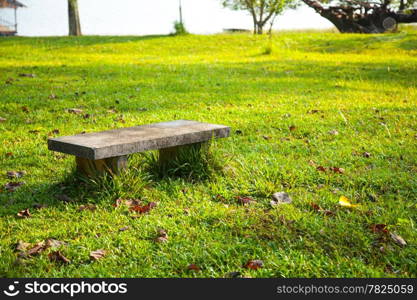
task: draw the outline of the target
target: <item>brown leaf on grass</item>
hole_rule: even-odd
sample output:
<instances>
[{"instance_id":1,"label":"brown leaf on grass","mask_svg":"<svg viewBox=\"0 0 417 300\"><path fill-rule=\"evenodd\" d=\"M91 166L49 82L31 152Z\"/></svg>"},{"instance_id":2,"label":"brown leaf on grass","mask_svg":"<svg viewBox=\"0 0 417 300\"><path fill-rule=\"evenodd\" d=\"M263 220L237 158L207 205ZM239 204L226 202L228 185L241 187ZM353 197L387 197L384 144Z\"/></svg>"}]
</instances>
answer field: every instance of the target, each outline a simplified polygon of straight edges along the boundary
<instances>
[{"instance_id":1,"label":"brown leaf on grass","mask_svg":"<svg viewBox=\"0 0 417 300\"><path fill-rule=\"evenodd\" d=\"M80 114L84 111L81 109L74 108L71 108L67 109L68 114L69 113L76 114Z\"/></svg>"},{"instance_id":2,"label":"brown leaf on grass","mask_svg":"<svg viewBox=\"0 0 417 300\"><path fill-rule=\"evenodd\" d=\"M338 167L332 167L329 169L335 173L342 174L346 171L342 168Z\"/></svg>"},{"instance_id":3,"label":"brown leaf on grass","mask_svg":"<svg viewBox=\"0 0 417 300\"><path fill-rule=\"evenodd\" d=\"M8 191L13 192L20 187L26 183L22 182L10 182L5 185L5 189Z\"/></svg>"},{"instance_id":4,"label":"brown leaf on grass","mask_svg":"<svg viewBox=\"0 0 417 300\"><path fill-rule=\"evenodd\" d=\"M5 84L10 84L8 85L12 84L15 79L11 78L8 78L5 82Z\"/></svg>"},{"instance_id":5,"label":"brown leaf on grass","mask_svg":"<svg viewBox=\"0 0 417 300\"><path fill-rule=\"evenodd\" d=\"M6 121L7 121L7 119L2 117L0 117L0 123L2 123Z\"/></svg>"},{"instance_id":6,"label":"brown leaf on grass","mask_svg":"<svg viewBox=\"0 0 417 300\"><path fill-rule=\"evenodd\" d=\"M26 253L22 253L28 256L31 256L39 254L44 251L47 247L45 247L45 243L44 241L36 243L32 248L28 249Z\"/></svg>"},{"instance_id":7,"label":"brown leaf on grass","mask_svg":"<svg viewBox=\"0 0 417 300\"><path fill-rule=\"evenodd\" d=\"M69 243L66 243L66 242L53 239L47 239L45 242L45 247L48 248L58 248L62 246L65 246Z\"/></svg>"},{"instance_id":8,"label":"brown leaf on grass","mask_svg":"<svg viewBox=\"0 0 417 300\"><path fill-rule=\"evenodd\" d=\"M313 209L314 210L318 212L323 213L327 216L333 216L336 214L333 211L324 209L322 208L317 204L313 202L311 203L310 204Z\"/></svg>"},{"instance_id":9,"label":"brown leaf on grass","mask_svg":"<svg viewBox=\"0 0 417 300\"><path fill-rule=\"evenodd\" d=\"M60 130L59 129L55 129L53 130L48 134L50 135L59 134L60 132Z\"/></svg>"},{"instance_id":10,"label":"brown leaf on grass","mask_svg":"<svg viewBox=\"0 0 417 300\"><path fill-rule=\"evenodd\" d=\"M269 136L264 135L263 138L265 140L271 140L272 138L273 137Z\"/></svg>"},{"instance_id":11,"label":"brown leaf on grass","mask_svg":"<svg viewBox=\"0 0 417 300\"><path fill-rule=\"evenodd\" d=\"M261 260L250 260L243 266L248 269L256 270L263 267L263 261Z\"/></svg>"},{"instance_id":12,"label":"brown leaf on grass","mask_svg":"<svg viewBox=\"0 0 417 300\"><path fill-rule=\"evenodd\" d=\"M15 249L20 252L25 252L31 245L31 244L26 242L20 241L16 244L16 245Z\"/></svg>"},{"instance_id":13,"label":"brown leaf on grass","mask_svg":"<svg viewBox=\"0 0 417 300\"><path fill-rule=\"evenodd\" d=\"M339 132L337 130L333 129L334 130L330 130L328 133L331 135L339 135Z\"/></svg>"},{"instance_id":14,"label":"brown leaf on grass","mask_svg":"<svg viewBox=\"0 0 417 300\"><path fill-rule=\"evenodd\" d=\"M7 157L13 157L13 153L12 152L8 152L4 155Z\"/></svg>"},{"instance_id":15,"label":"brown leaf on grass","mask_svg":"<svg viewBox=\"0 0 417 300\"><path fill-rule=\"evenodd\" d=\"M11 179L15 178L19 178L23 177L26 173L25 171L8 171L6 174L7 177Z\"/></svg>"},{"instance_id":16,"label":"brown leaf on grass","mask_svg":"<svg viewBox=\"0 0 417 300\"><path fill-rule=\"evenodd\" d=\"M373 224L375 225L371 225L370 230L371 228L371 231L375 233L379 233L388 234L389 232L389 231L386 224Z\"/></svg>"},{"instance_id":17,"label":"brown leaf on grass","mask_svg":"<svg viewBox=\"0 0 417 300\"><path fill-rule=\"evenodd\" d=\"M315 114L320 112L322 111L315 109L311 109L313 110L310 110L306 113L311 114Z\"/></svg>"},{"instance_id":18,"label":"brown leaf on grass","mask_svg":"<svg viewBox=\"0 0 417 300\"><path fill-rule=\"evenodd\" d=\"M84 114L83 117L85 119L87 119L91 117L91 115L89 114Z\"/></svg>"},{"instance_id":19,"label":"brown leaf on grass","mask_svg":"<svg viewBox=\"0 0 417 300\"><path fill-rule=\"evenodd\" d=\"M319 166L315 168L317 169L316 170L323 172L326 172L328 170L323 166Z\"/></svg>"},{"instance_id":20,"label":"brown leaf on grass","mask_svg":"<svg viewBox=\"0 0 417 300\"><path fill-rule=\"evenodd\" d=\"M24 209L26 210L19 211L17 214L18 217L21 218L27 218L31 217L31 215L29 211L29 209Z\"/></svg>"},{"instance_id":21,"label":"brown leaf on grass","mask_svg":"<svg viewBox=\"0 0 417 300\"><path fill-rule=\"evenodd\" d=\"M32 73L21 73L17 75L20 77L32 78L36 77L36 75Z\"/></svg>"},{"instance_id":22,"label":"brown leaf on grass","mask_svg":"<svg viewBox=\"0 0 417 300\"><path fill-rule=\"evenodd\" d=\"M366 158L367 158L371 157L371 153L367 152L365 152L361 155Z\"/></svg>"},{"instance_id":23,"label":"brown leaf on grass","mask_svg":"<svg viewBox=\"0 0 417 300\"><path fill-rule=\"evenodd\" d=\"M218 194L215 196L215 200L222 202L227 202L226 198L223 196L219 194Z\"/></svg>"},{"instance_id":24,"label":"brown leaf on grass","mask_svg":"<svg viewBox=\"0 0 417 300\"><path fill-rule=\"evenodd\" d=\"M158 234L156 238L155 237L155 242L162 243L167 242L168 240L168 235L166 231L166 230L163 229L159 229L158 232Z\"/></svg>"},{"instance_id":25,"label":"brown leaf on grass","mask_svg":"<svg viewBox=\"0 0 417 300\"><path fill-rule=\"evenodd\" d=\"M85 205L81 205L78 209L78 211L86 211L84 210L95 211L97 209L96 205L92 204L89 204Z\"/></svg>"},{"instance_id":26,"label":"brown leaf on grass","mask_svg":"<svg viewBox=\"0 0 417 300\"><path fill-rule=\"evenodd\" d=\"M100 249L98 250L97 250L90 252L90 259L95 260L95 261L100 259L104 257L107 253L106 250Z\"/></svg>"},{"instance_id":27,"label":"brown leaf on grass","mask_svg":"<svg viewBox=\"0 0 417 300\"><path fill-rule=\"evenodd\" d=\"M195 264L190 264L187 268L187 270L197 272L201 271L201 268Z\"/></svg>"},{"instance_id":28,"label":"brown leaf on grass","mask_svg":"<svg viewBox=\"0 0 417 300\"><path fill-rule=\"evenodd\" d=\"M395 233L390 233L390 235L393 241L399 245L402 246L406 246L407 244L407 242L400 236Z\"/></svg>"},{"instance_id":29,"label":"brown leaf on grass","mask_svg":"<svg viewBox=\"0 0 417 300\"><path fill-rule=\"evenodd\" d=\"M119 232L123 232L128 230L131 228L128 226L126 226L121 228L120 227Z\"/></svg>"},{"instance_id":30,"label":"brown leaf on grass","mask_svg":"<svg viewBox=\"0 0 417 300\"><path fill-rule=\"evenodd\" d=\"M21 108L23 112L29 113L27 112L29 112L29 108L26 106L22 106Z\"/></svg>"},{"instance_id":31,"label":"brown leaf on grass","mask_svg":"<svg viewBox=\"0 0 417 300\"><path fill-rule=\"evenodd\" d=\"M131 207L136 206L141 204L141 201L137 199L126 199L118 198L113 205L115 207L119 207L123 205L124 205L130 208Z\"/></svg>"},{"instance_id":32,"label":"brown leaf on grass","mask_svg":"<svg viewBox=\"0 0 417 300\"><path fill-rule=\"evenodd\" d=\"M150 202L149 204L145 205L135 205L131 207L130 206L130 211L140 213L138 214L143 214L147 213L152 209L158 205L154 202Z\"/></svg>"},{"instance_id":33,"label":"brown leaf on grass","mask_svg":"<svg viewBox=\"0 0 417 300\"><path fill-rule=\"evenodd\" d=\"M63 255L60 251L54 251L50 253L49 252L48 256L50 260L50 261L55 262L63 263L66 264L70 263L70 260Z\"/></svg>"},{"instance_id":34,"label":"brown leaf on grass","mask_svg":"<svg viewBox=\"0 0 417 300\"><path fill-rule=\"evenodd\" d=\"M74 200L68 196L64 194L59 194L55 196L55 198L61 201L66 203L71 202Z\"/></svg>"},{"instance_id":35,"label":"brown leaf on grass","mask_svg":"<svg viewBox=\"0 0 417 300\"><path fill-rule=\"evenodd\" d=\"M256 201L252 198L250 197L240 196L235 197L237 198L239 204L244 205L250 204L251 203Z\"/></svg>"},{"instance_id":36,"label":"brown leaf on grass","mask_svg":"<svg viewBox=\"0 0 417 300\"><path fill-rule=\"evenodd\" d=\"M125 119L124 121L124 117L125 116L121 115L114 119L115 122L126 123Z\"/></svg>"},{"instance_id":37,"label":"brown leaf on grass","mask_svg":"<svg viewBox=\"0 0 417 300\"><path fill-rule=\"evenodd\" d=\"M290 125L292 126L289 126L289 130L292 131L294 131L298 128L294 125Z\"/></svg>"},{"instance_id":38,"label":"brown leaf on grass","mask_svg":"<svg viewBox=\"0 0 417 300\"><path fill-rule=\"evenodd\" d=\"M317 204L313 202L311 203L310 204L313 209L313 210L318 211L322 210L320 206Z\"/></svg>"}]
</instances>

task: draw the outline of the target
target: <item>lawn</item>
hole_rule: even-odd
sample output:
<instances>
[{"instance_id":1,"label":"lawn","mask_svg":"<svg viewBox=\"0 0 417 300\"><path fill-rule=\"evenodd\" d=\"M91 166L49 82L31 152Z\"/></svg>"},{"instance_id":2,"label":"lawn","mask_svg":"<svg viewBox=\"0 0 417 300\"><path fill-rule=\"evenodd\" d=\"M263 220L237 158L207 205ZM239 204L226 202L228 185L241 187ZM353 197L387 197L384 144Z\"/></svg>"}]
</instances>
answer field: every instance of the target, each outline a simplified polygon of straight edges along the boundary
<instances>
[{"instance_id":1,"label":"lawn","mask_svg":"<svg viewBox=\"0 0 417 300\"><path fill-rule=\"evenodd\" d=\"M0 38L0 191L0 277L222 277L229 276L258 277L417 277L417 201L417 33L409 30L394 34L366 35L323 33L277 33L270 42L267 36L237 35L120 37ZM88 180L75 174L74 157L48 151L46 138L171 120L188 119L232 126L232 137L212 142L209 171L199 170L187 176L162 175L154 172L151 154L131 155L129 170L112 179ZM146 214L137 215L125 205L115 206L118 198L122 203L134 198L144 204L154 202L158 205ZM271 194L285 190L292 198L292 204L271 205ZM50 239L61 241L56 247L33 249L38 243ZM57 250L71 262L65 263L48 256ZM249 260L263 260L262 268L245 268ZM97 260L90 259L90 251L105 250L105 256ZM7 171L25 171L22 178L8 178ZM347 197L354 207L339 205L340 196ZM18 212L29 208L30 217L18 217ZM162 228L169 237L155 241ZM10 183L25 183L14 189ZM408 244L401 246L398 235ZM245 196L251 202L242 205Z\"/></svg>"}]
</instances>

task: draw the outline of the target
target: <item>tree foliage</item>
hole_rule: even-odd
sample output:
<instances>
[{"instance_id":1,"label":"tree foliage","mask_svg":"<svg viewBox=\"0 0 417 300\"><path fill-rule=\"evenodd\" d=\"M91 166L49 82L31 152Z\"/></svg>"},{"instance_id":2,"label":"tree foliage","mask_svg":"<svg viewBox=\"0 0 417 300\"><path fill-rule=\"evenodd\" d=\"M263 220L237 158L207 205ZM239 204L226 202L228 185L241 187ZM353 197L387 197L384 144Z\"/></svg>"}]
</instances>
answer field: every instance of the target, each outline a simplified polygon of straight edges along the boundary
<instances>
[{"instance_id":1,"label":"tree foliage","mask_svg":"<svg viewBox=\"0 0 417 300\"><path fill-rule=\"evenodd\" d=\"M262 34L264 26L269 22L273 23L277 15L281 14L286 8L293 7L295 6L295 0L222 0L224 6L234 10L244 10L248 11L251 15L253 19L254 29L254 34Z\"/></svg>"},{"instance_id":2,"label":"tree foliage","mask_svg":"<svg viewBox=\"0 0 417 300\"><path fill-rule=\"evenodd\" d=\"M302 0L302 1L331 22L342 32L373 33L381 33L395 29L399 23L412 23L417 22L417 0Z\"/></svg>"}]
</instances>

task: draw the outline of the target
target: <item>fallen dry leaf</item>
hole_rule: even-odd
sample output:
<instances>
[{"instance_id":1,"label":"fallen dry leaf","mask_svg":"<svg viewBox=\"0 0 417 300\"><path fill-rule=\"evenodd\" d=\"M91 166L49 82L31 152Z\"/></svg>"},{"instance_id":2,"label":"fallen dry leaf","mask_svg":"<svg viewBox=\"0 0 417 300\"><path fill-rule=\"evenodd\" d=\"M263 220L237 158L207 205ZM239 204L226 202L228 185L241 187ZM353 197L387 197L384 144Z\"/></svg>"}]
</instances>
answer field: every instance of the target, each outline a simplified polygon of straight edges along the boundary
<instances>
[{"instance_id":1,"label":"fallen dry leaf","mask_svg":"<svg viewBox=\"0 0 417 300\"><path fill-rule=\"evenodd\" d=\"M22 106L21 108L23 112L29 113L27 112L29 112L29 108L26 106Z\"/></svg>"},{"instance_id":2,"label":"fallen dry leaf","mask_svg":"<svg viewBox=\"0 0 417 300\"><path fill-rule=\"evenodd\" d=\"M28 256L36 255L44 251L47 247L45 247L45 242L43 241L35 244L32 248L28 249L26 253L23 254L26 254Z\"/></svg>"},{"instance_id":3,"label":"fallen dry leaf","mask_svg":"<svg viewBox=\"0 0 417 300\"><path fill-rule=\"evenodd\" d=\"M131 228L128 226L126 226L121 228L120 227L119 232L123 232L128 230Z\"/></svg>"},{"instance_id":4,"label":"fallen dry leaf","mask_svg":"<svg viewBox=\"0 0 417 300\"><path fill-rule=\"evenodd\" d=\"M22 182L10 182L5 185L5 189L8 191L13 192L20 187L26 183Z\"/></svg>"},{"instance_id":5,"label":"fallen dry leaf","mask_svg":"<svg viewBox=\"0 0 417 300\"><path fill-rule=\"evenodd\" d=\"M389 233L388 228L387 230L387 225L385 224L374 224L373 226L372 224L370 228L372 232L377 233L382 233L386 234Z\"/></svg>"},{"instance_id":6,"label":"fallen dry leaf","mask_svg":"<svg viewBox=\"0 0 417 300\"><path fill-rule=\"evenodd\" d=\"M157 206L158 205L154 202L150 202L149 204L145 205L135 205L131 207L130 206L130 211L136 212L140 214L148 213L150 210Z\"/></svg>"},{"instance_id":7,"label":"fallen dry leaf","mask_svg":"<svg viewBox=\"0 0 417 300\"><path fill-rule=\"evenodd\" d=\"M345 171L343 168L337 167L332 167L329 169L335 173L343 174Z\"/></svg>"},{"instance_id":8,"label":"fallen dry leaf","mask_svg":"<svg viewBox=\"0 0 417 300\"><path fill-rule=\"evenodd\" d=\"M313 202L311 203L310 204L313 209L314 210L318 212L323 213L327 216L333 216L336 214L333 211L324 209L322 208L317 204Z\"/></svg>"},{"instance_id":9,"label":"fallen dry leaf","mask_svg":"<svg viewBox=\"0 0 417 300\"><path fill-rule=\"evenodd\" d=\"M298 128L294 125L291 125L289 128L290 131L294 131Z\"/></svg>"},{"instance_id":10,"label":"fallen dry leaf","mask_svg":"<svg viewBox=\"0 0 417 300\"><path fill-rule=\"evenodd\" d=\"M316 166L316 170L323 172L326 172L328 170L326 168L322 166L318 166L317 168Z\"/></svg>"},{"instance_id":11,"label":"fallen dry leaf","mask_svg":"<svg viewBox=\"0 0 417 300\"><path fill-rule=\"evenodd\" d=\"M8 119L1 117L0 118L0 123L2 123L6 121Z\"/></svg>"},{"instance_id":12,"label":"fallen dry leaf","mask_svg":"<svg viewBox=\"0 0 417 300\"><path fill-rule=\"evenodd\" d=\"M163 243L168 241L168 235L166 231L167 230L161 229L158 230L158 235L155 239L156 242Z\"/></svg>"},{"instance_id":13,"label":"fallen dry leaf","mask_svg":"<svg viewBox=\"0 0 417 300\"><path fill-rule=\"evenodd\" d=\"M55 129L53 130L49 133L50 135L59 134L60 132L60 130L59 129Z\"/></svg>"},{"instance_id":14,"label":"fallen dry leaf","mask_svg":"<svg viewBox=\"0 0 417 300\"><path fill-rule=\"evenodd\" d=\"M31 215L29 211L29 209L24 209L26 210L19 211L17 214L18 217L21 218L27 218L31 217Z\"/></svg>"},{"instance_id":15,"label":"fallen dry leaf","mask_svg":"<svg viewBox=\"0 0 417 300\"><path fill-rule=\"evenodd\" d=\"M288 193L284 192L277 192L272 195L272 199L270 202L271 205L274 206L281 204L288 204L292 203L292 199Z\"/></svg>"},{"instance_id":16,"label":"fallen dry leaf","mask_svg":"<svg viewBox=\"0 0 417 300\"><path fill-rule=\"evenodd\" d=\"M357 207L360 205L358 204L352 204L348 198L342 195L341 197L340 195L339 201L339 205L343 207L345 207L352 208Z\"/></svg>"},{"instance_id":17,"label":"fallen dry leaf","mask_svg":"<svg viewBox=\"0 0 417 300\"><path fill-rule=\"evenodd\" d=\"M201 271L201 268L196 265L197 264L190 264L187 268L187 270L192 271L198 272Z\"/></svg>"},{"instance_id":18,"label":"fallen dry leaf","mask_svg":"<svg viewBox=\"0 0 417 300\"><path fill-rule=\"evenodd\" d=\"M16 245L15 249L20 252L23 252L27 250L31 245L31 244L26 242L20 241L19 241Z\"/></svg>"},{"instance_id":19,"label":"fallen dry leaf","mask_svg":"<svg viewBox=\"0 0 417 300\"><path fill-rule=\"evenodd\" d=\"M250 204L251 203L256 201L252 198L250 197L238 196L236 197L237 199L239 204L244 205Z\"/></svg>"},{"instance_id":20,"label":"fallen dry leaf","mask_svg":"<svg viewBox=\"0 0 417 300\"><path fill-rule=\"evenodd\" d=\"M136 206L141 204L141 201L137 199L126 199L118 198L113 205L115 207L119 207L123 205L128 206L126 207L131 207Z\"/></svg>"},{"instance_id":21,"label":"fallen dry leaf","mask_svg":"<svg viewBox=\"0 0 417 300\"><path fill-rule=\"evenodd\" d=\"M89 204L85 205L81 205L78 209L78 211L86 211L84 210L95 211L97 209L96 205L92 204Z\"/></svg>"},{"instance_id":22,"label":"fallen dry leaf","mask_svg":"<svg viewBox=\"0 0 417 300\"><path fill-rule=\"evenodd\" d=\"M94 251L90 252L90 259L94 260L98 260L102 258L106 255L106 251L102 249L101 249Z\"/></svg>"},{"instance_id":23,"label":"fallen dry leaf","mask_svg":"<svg viewBox=\"0 0 417 300\"><path fill-rule=\"evenodd\" d=\"M367 152L364 152L362 155L363 157L368 158L371 156L371 153Z\"/></svg>"},{"instance_id":24,"label":"fallen dry leaf","mask_svg":"<svg viewBox=\"0 0 417 300\"><path fill-rule=\"evenodd\" d=\"M261 260L250 260L243 266L248 269L256 270L263 267L263 261Z\"/></svg>"},{"instance_id":25,"label":"fallen dry leaf","mask_svg":"<svg viewBox=\"0 0 417 300\"><path fill-rule=\"evenodd\" d=\"M76 114L80 114L84 111L82 109L72 108L66 110L68 111L66 112Z\"/></svg>"},{"instance_id":26,"label":"fallen dry leaf","mask_svg":"<svg viewBox=\"0 0 417 300\"><path fill-rule=\"evenodd\" d=\"M407 244L407 242L400 236L395 233L390 233L390 235L394 242L401 246L406 246Z\"/></svg>"},{"instance_id":27,"label":"fallen dry leaf","mask_svg":"<svg viewBox=\"0 0 417 300\"><path fill-rule=\"evenodd\" d=\"M47 239L45 242L45 247L48 248L58 248L62 246L66 246L68 244L65 242L53 239Z\"/></svg>"},{"instance_id":28,"label":"fallen dry leaf","mask_svg":"<svg viewBox=\"0 0 417 300\"><path fill-rule=\"evenodd\" d=\"M25 171L8 171L6 174L7 177L11 179L16 178L20 178L27 174L26 173Z\"/></svg>"},{"instance_id":29,"label":"fallen dry leaf","mask_svg":"<svg viewBox=\"0 0 417 300\"><path fill-rule=\"evenodd\" d=\"M49 252L48 256L50 260L50 261L63 263L65 264L70 263L70 260L63 255L60 251L54 251L50 253Z\"/></svg>"},{"instance_id":30,"label":"fallen dry leaf","mask_svg":"<svg viewBox=\"0 0 417 300\"><path fill-rule=\"evenodd\" d=\"M328 133L332 135L339 135L339 132L337 130L333 129L334 130L330 130Z\"/></svg>"},{"instance_id":31,"label":"fallen dry leaf","mask_svg":"<svg viewBox=\"0 0 417 300\"><path fill-rule=\"evenodd\" d=\"M36 77L36 75L31 73L21 73L17 76L22 77L32 78Z\"/></svg>"}]
</instances>

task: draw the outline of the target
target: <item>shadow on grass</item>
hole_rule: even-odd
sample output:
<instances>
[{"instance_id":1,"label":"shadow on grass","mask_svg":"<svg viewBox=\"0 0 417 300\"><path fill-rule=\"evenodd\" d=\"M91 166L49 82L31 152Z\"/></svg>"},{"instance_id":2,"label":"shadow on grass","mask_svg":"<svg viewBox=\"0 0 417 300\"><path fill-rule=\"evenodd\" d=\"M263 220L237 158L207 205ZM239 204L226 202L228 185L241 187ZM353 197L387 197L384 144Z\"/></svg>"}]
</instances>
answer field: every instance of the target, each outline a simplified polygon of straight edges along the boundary
<instances>
[{"instance_id":1,"label":"shadow on grass","mask_svg":"<svg viewBox=\"0 0 417 300\"><path fill-rule=\"evenodd\" d=\"M130 155L128 168L117 175L106 174L101 176L87 177L78 172L75 168L56 183L24 186L12 193L0 193L0 201L3 205L3 209L0 209L0 216L16 215L18 211L29 208L31 210L46 207L56 207L68 205L97 204L114 204L116 199L122 198L127 199L143 199L145 189L161 187L165 190L177 180L193 183L202 182L210 180L215 176L222 174L222 163L219 157L210 150L210 143L190 147L184 147L173 160L161 162L158 151L152 151Z\"/></svg>"}]
</instances>

